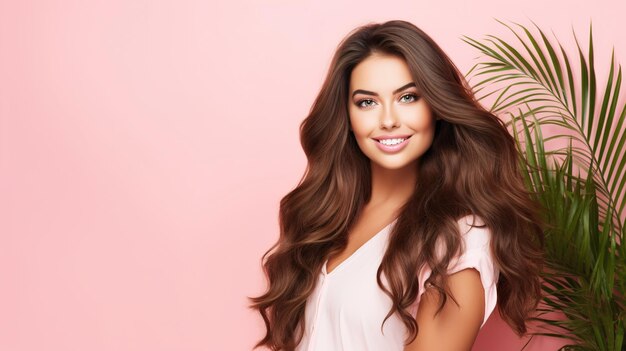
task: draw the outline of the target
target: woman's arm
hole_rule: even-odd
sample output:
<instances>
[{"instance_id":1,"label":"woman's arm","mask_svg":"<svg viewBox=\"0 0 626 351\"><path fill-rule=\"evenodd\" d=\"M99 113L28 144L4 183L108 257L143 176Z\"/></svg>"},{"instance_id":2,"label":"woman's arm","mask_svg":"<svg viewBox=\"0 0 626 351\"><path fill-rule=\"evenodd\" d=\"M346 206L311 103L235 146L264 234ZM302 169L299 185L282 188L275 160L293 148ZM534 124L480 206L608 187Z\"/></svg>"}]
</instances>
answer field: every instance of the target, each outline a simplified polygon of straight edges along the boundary
<instances>
[{"instance_id":1,"label":"woman's arm","mask_svg":"<svg viewBox=\"0 0 626 351\"><path fill-rule=\"evenodd\" d=\"M449 275L448 282L450 291L457 301L458 305L449 297L440 313L434 316L440 301L439 294L436 289L430 288L423 293L418 308L416 319L419 328L417 337L413 342L405 347L403 351L428 351L432 350L443 351L470 351L482 324L485 312L485 302L484 289L481 282L480 275L476 269L468 268Z\"/></svg>"}]
</instances>

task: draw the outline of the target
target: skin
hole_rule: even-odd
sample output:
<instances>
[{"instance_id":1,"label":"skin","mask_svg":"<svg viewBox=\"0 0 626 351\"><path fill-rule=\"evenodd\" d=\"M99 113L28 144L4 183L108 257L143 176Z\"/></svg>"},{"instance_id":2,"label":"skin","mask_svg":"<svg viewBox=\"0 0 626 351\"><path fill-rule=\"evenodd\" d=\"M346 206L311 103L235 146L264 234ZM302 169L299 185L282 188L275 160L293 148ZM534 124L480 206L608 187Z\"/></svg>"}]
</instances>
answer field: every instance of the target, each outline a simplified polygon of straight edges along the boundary
<instances>
[{"instance_id":1,"label":"skin","mask_svg":"<svg viewBox=\"0 0 626 351\"><path fill-rule=\"evenodd\" d=\"M409 68L403 59L395 56L380 54L373 54L361 62L353 69L350 79L349 113L350 127L362 152L371 160L372 180L372 195L350 232L347 249L328 260L327 270L331 271L382 228L396 218L398 209L409 199L417 179L416 167L420 157L432 145L436 121L428 104L415 86L404 87L413 81ZM405 347L403 351L423 351L427 350L454 351L470 350L482 323L484 312L484 292L478 271L474 269L466 269L449 276L448 280L450 291L458 303L458 307L449 297L441 313L434 315L440 301L436 289L427 289L421 298L415 318L419 326L418 336L413 342ZM391 154L379 149L374 138L389 134L411 134L407 145L399 152ZM406 88L394 93L400 87ZM378 93L373 95L368 92Z\"/></svg>"}]
</instances>

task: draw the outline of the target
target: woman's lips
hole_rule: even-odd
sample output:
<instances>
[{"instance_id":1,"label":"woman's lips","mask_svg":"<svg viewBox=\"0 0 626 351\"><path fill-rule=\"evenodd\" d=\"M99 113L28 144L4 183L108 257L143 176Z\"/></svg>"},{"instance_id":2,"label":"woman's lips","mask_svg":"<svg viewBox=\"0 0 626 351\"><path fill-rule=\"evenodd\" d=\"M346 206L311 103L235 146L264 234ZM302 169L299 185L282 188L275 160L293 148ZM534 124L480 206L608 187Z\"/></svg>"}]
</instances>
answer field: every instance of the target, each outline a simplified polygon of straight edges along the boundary
<instances>
[{"instance_id":1,"label":"woman's lips","mask_svg":"<svg viewBox=\"0 0 626 351\"><path fill-rule=\"evenodd\" d=\"M408 136L401 142L397 144L393 145L387 145L383 144L379 141L380 140L374 139L378 148L382 151L386 152L387 153L394 153L398 152L404 148L408 143L410 138L410 136ZM385 140L390 140L388 139L382 139Z\"/></svg>"}]
</instances>

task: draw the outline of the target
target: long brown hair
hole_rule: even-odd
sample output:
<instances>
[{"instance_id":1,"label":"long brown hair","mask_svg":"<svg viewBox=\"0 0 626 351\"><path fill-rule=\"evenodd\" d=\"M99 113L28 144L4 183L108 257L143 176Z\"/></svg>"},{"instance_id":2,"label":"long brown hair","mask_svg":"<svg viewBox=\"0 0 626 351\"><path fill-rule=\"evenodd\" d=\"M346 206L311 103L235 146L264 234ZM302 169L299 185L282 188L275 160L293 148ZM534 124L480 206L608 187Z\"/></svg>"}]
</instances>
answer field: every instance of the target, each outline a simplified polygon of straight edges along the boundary
<instances>
[{"instance_id":1,"label":"long brown hair","mask_svg":"<svg viewBox=\"0 0 626 351\"><path fill-rule=\"evenodd\" d=\"M354 30L339 44L322 87L308 115L300 125L300 140L308 161L307 168L297 187L281 199L279 213L280 238L263 256L263 268L269 282L268 290L260 296L251 298L250 308L258 310L265 322L267 333L254 347L266 346L273 350L293 350L301 340L304 330L304 315L306 300L315 287L316 279L327 256L347 247L348 230L371 195L370 160L362 153L349 129L348 102L350 73L356 65L373 53L396 55L404 59L419 90L438 119L432 145L420 158L414 192L404 205L389 238L389 244L377 274L378 285L392 298L393 306L386 318L397 312L410 332L412 342L418 331L417 323L408 310L418 296L418 273L425 264L433 270L428 282L438 290L441 297L439 311L445 303L448 292L446 282L448 264L462 243L456 220L472 213L479 216L492 233L491 250L500 275L497 285L499 311L505 321L520 335L526 333L526 321L540 300L541 245L544 226L539 204L533 201L524 184L519 169L520 156L511 135L502 121L479 104L458 69L438 45L420 29L406 21L394 20L383 23L369 23ZM440 237L448 251L444 256L435 255L435 243ZM381 284L381 273L388 279L390 289Z\"/></svg>"}]
</instances>

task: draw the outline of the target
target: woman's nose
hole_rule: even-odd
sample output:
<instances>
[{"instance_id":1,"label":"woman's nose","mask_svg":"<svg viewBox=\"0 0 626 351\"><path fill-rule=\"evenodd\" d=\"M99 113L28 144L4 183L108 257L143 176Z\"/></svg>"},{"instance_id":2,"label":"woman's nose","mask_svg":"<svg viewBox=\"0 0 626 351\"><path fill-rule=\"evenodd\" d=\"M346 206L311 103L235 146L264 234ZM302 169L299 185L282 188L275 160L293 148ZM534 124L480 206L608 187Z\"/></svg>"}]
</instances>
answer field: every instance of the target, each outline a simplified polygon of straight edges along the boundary
<instances>
[{"instance_id":1,"label":"woman's nose","mask_svg":"<svg viewBox=\"0 0 626 351\"><path fill-rule=\"evenodd\" d=\"M399 120L395 114L395 113L392 106L387 106L383 111L381 118L380 124L380 128L385 129L389 129L398 126Z\"/></svg>"}]
</instances>

